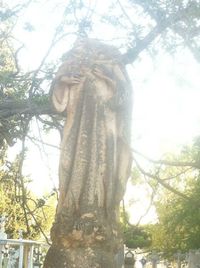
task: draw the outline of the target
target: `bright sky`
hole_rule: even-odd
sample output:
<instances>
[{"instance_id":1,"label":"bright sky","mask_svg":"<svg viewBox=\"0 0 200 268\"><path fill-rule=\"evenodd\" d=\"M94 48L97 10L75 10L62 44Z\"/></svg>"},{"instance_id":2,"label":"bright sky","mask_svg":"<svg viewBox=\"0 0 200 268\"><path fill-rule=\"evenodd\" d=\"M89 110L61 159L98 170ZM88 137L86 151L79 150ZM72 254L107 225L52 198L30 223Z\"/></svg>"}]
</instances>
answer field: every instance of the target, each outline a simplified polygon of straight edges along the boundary
<instances>
[{"instance_id":1,"label":"bright sky","mask_svg":"<svg viewBox=\"0 0 200 268\"><path fill-rule=\"evenodd\" d=\"M199 99L200 101L199 78L200 67L194 60L188 51L184 50L173 56L165 53L161 53L152 60L145 52L128 70L133 84L134 92L133 123L133 146L142 152L154 158L158 158L168 152L174 151L183 144L191 142L193 138L200 134L200 118ZM38 67L43 56L45 55L54 31L54 26L58 24L63 10L61 4L62 1L57 1L57 6L55 10L54 1L42 1L42 4L38 4L32 5L28 12L24 13L23 20L19 21L16 33L19 39L25 41L25 47L20 56L20 62L23 67L30 70ZM32 187L40 194L57 184L58 150L45 146L47 153L39 152L38 148L30 145L30 150L24 171L25 174L29 174L34 181ZM128 204L130 198L134 197L137 201L131 210L131 220L136 223L140 216L144 213L143 208L148 207L148 201L143 197L149 194L143 189L134 189L128 183L126 198ZM112 28L101 28L101 24L97 17L96 22L98 26L95 30L96 36L104 36L104 39L110 39L118 37L121 33ZM71 43L69 42L57 47L50 56L51 59L60 57L73 44L74 36L72 35ZM45 142L59 146L59 143L55 133L42 137ZM29 32L25 30L26 21L34 25L35 31ZM106 9L102 1L97 1L98 14ZM36 136L41 137L41 133L38 132L36 123L33 123L33 128ZM153 209L143 222L151 220L154 213ZM68 27L65 31L74 31Z\"/></svg>"},{"instance_id":2,"label":"bright sky","mask_svg":"<svg viewBox=\"0 0 200 268\"><path fill-rule=\"evenodd\" d=\"M134 65L134 69L130 70L130 74L133 78L133 84L135 96L135 101L133 109L133 135L134 137L133 146L151 158L158 159L168 152L177 152L185 144L191 143L193 138L199 135L200 131L200 116L199 101L200 97L199 82L199 77L200 67L191 56L188 51L181 51L175 56L171 56L167 54L163 55L158 55L153 63L145 54L139 63ZM138 223L139 215L143 215L145 210L149 205L149 200L144 196L150 196L150 192L148 188L134 187L128 184L127 188L126 199L128 204L130 199L134 197L135 202L131 209L131 221ZM147 216L143 218L142 223L154 221L156 217L154 208L151 208Z\"/></svg>"}]
</instances>

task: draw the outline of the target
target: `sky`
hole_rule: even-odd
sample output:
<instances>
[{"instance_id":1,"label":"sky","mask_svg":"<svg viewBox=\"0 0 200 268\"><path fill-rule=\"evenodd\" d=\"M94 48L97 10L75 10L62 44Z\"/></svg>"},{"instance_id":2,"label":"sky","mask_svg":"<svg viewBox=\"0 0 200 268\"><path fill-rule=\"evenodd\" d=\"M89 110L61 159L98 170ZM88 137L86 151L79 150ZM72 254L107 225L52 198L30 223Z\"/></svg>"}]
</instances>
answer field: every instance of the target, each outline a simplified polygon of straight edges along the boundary
<instances>
[{"instance_id":1,"label":"sky","mask_svg":"<svg viewBox=\"0 0 200 268\"><path fill-rule=\"evenodd\" d=\"M129 71L131 77L133 75L133 84L135 99L133 109L133 125L132 130L133 136L133 147L147 156L157 160L162 158L168 153L178 153L184 144L191 144L194 138L200 134L200 114L199 103L200 95L199 84L200 80L199 76L200 66L193 58L189 52L186 50L180 52L173 56L168 54L158 55L153 62L147 55L143 55L142 60ZM135 200L134 206L129 209L130 213L130 219L133 223L137 223L140 216L144 214L149 205L149 199L144 197L150 196L151 191L148 187L134 186L127 184L126 204L129 205L131 198ZM141 223L154 222L157 220L155 209L153 206L147 215L142 219Z\"/></svg>"},{"instance_id":2,"label":"sky","mask_svg":"<svg viewBox=\"0 0 200 268\"><path fill-rule=\"evenodd\" d=\"M194 137L200 134L200 115L199 102L200 98L199 81L199 77L200 65L196 63L190 53L186 50L180 50L176 55L171 55L162 51L152 59L146 52L143 52L133 65L128 66L128 71L132 82L134 93L133 118L132 126L133 140L133 147L150 157L157 159L169 152L174 152L181 149L181 146L186 143L191 143ZM20 64L26 70L32 70L38 67L50 44L55 27L54 26L60 23L62 11L61 1L57 1L57 7L54 6L54 1L42 1L41 4L32 5L24 14L22 19L18 21L16 29L16 34L19 40L23 40L25 47L20 53ZM38 194L42 194L49 189L57 186L59 154L59 150L54 147L42 145L36 141L41 150L36 146L32 146L29 142L28 145L30 150L28 154L24 169L24 174L29 174L33 181L32 187ZM135 188L129 184L127 185L126 202L128 206L133 196L136 201L134 206L131 207L131 221L136 223L145 210L148 206L148 199L143 197L149 195L148 189ZM97 17L96 22L96 28L94 36L104 36L105 40L114 39L124 34L115 29L107 27L105 31ZM35 136L54 146L59 146L59 138L57 133L50 133L45 136L39 132L39 128L36 122L32 122L32 128ZM61 46L58 45L49 57L51 59L59 57L70 48L75 38L72 33L72 38ZM106 1L97 1L97 6L99 14L104 11L106 6ZM148 222L156 218L154 209L152 209L143 222ZM34 31L30 32L26 30L27 22L34 26ZM67 30L73 32L70 26ZM11 1L12 5L16 2Z\"/></svg>"}]
</instances>

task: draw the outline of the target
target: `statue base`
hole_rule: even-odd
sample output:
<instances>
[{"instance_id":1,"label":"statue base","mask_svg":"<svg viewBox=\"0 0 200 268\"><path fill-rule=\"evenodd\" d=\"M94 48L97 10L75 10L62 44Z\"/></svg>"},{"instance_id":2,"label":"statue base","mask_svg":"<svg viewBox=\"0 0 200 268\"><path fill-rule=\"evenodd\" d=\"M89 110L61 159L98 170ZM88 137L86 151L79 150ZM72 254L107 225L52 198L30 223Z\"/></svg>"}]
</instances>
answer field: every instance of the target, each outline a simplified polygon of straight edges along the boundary
<instances>
[{"instance_id":1,"label":"statue base","mask_svg":"<svg viewBox=\"0 0 200 268\"><path fill-rule=\"evenodd\" d=\"M80 248L70 249L60 248L52 246L48 252L47 256L45 261L44 268L78 268L83 268L81 267L88 268L115 268L117 267L113 258L113 254L104 250L105 249L99 248L91 248L93 247Z\"/></svg>"}]
</instances>

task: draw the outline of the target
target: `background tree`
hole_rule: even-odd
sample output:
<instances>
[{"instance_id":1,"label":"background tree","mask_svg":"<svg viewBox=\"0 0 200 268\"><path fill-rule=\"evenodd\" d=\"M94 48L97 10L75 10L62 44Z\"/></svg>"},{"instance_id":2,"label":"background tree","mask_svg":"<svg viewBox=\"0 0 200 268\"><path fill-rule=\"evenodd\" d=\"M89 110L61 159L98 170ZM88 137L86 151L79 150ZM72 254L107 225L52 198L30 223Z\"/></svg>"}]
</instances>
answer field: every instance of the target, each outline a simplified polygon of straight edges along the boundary
<instances>
[{"instance_id":1,"label":"background tree","mask_svg":"<svg viewBox=\"0 0 200 268\"><path fill-rule=\"evenodd\" d=\"M22 176L19 172L19 157L12 163L7 160L4 155L4 160L1 161L0 178L0 215L5 215L6 219L6 227L5 225L6 232L9 238L19 238L19 231L22 230L24 238L34 239L38 238L41 239L42 235L46 238L46 242L50 242L48 240L49 231L54 217L55 212L53 208L56 202L55 192L45 196L42 198L37 198L27 187L30 181L30 178L26 178Z\"/></svg>"},{"instance_id":2,"label":"background tree","mask_svg":"<svg viewBox=\"0 0 200 268\"><path fill-rule=\"evenodd\" d=\"M124 226L123 227L123 235L124 243L128 248L137 249L137 248L144 249L148 249L151 245L151 234L152 233L148 232L148 228L145 227L147 226L138 226L134 225L130 226L126 225Z\"/></svg>"},{"instance_id":3,"label":"background tree","mask_svg":"<svg viewBox=\"0 0 200 268\"><path fill-rule=\"evenodd\" d=\"M191 146L185 146L182 150L179 155L170 155L166 161L164 166L162 165L162 161L160 161L159 168L160 175L156 170L155 180L161 177L163 181L169 185L174 190L170 192L168 188L158 187L154 200L154 204L156 208L158 219L156 224L146 226L146 230L151 234L152 243L150 246L151 249L163 252L166 256L173 256L178 251L187 252L191 249L195 249L199 248L200 239L199 232L199 210L198 206L199 202L199 168L194 169L193 167L186 165L193 164L198 168L199 156L199 138L196 138L194 142ZM177 163L182 164L180 167ZM151 182L153 176L150 179Z\"/></svg>"}]
</instances>

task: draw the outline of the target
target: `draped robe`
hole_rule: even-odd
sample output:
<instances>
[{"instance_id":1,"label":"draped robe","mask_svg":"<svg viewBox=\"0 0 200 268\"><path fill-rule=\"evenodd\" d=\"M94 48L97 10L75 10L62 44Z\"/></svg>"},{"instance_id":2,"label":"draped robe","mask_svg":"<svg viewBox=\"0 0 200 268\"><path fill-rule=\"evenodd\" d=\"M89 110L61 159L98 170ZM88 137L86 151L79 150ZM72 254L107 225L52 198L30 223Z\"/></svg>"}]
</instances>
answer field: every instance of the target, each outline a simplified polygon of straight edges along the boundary
<instances>
[{"instance_id":1,"label":"draped robe","mask_svg":"<svg viewBox=\"0 0 200 268\"><path fill-rule=\"evenodd\" d=\"M127 180L130 174L131 161L130 142L130 123L132 100L132 95L130 82L123 66L120 62L121 56L119 52L115 48L103 44L97 41L89 39L83 42L78 42L72 50L66 55L62 64L57 73L52 85L52 101L55 109L59 112L66 112L66 121L64 127L61 145L61 149L59 169L59 183L60 193L57 210L57 214L67 210L71 213L80 211L81 213L86 215L98 208L106 214L114 215L123 196Z\"/></svg>"}]
</instances>

